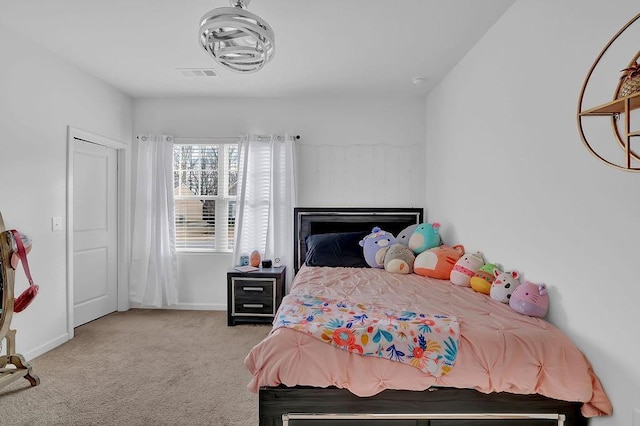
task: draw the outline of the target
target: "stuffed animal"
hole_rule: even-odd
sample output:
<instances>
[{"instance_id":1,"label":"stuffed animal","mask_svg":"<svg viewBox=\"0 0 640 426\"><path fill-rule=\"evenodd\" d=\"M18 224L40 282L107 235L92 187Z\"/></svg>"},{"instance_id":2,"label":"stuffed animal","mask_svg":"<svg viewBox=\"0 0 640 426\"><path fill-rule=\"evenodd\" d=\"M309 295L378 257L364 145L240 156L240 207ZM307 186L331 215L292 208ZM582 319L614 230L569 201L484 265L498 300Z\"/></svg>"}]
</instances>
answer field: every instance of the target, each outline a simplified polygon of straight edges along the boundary
<instances>
[{"instance_id":1,"label":"stuffed animal","mask_svg":"<svg viewBox=\"0 0 640 426\"><path fill-rule=\"evenodd\" d=\"M493 299L503 303L509 303L509 299L511 298L512 294L517 287L521 285L520 278L520 274L516 271L504 272L494 271L495 279L491 285L490 292L490 297Z\"/></svg>"},{"instance_id":2,"label":"stuffed animal","mask_svg":"<svg viewBox=\"0 0 640 426\"><path fill-rule=\"evenodd\" d=\"M524 283L515 289L509 301L509 306L514 310L522 314L541 318L545 316L548 310L549 300L547 289L545 284L536 284L526 281Z\"/></svg>"},{"instance_id":3,"label":"stuffed animal","mask_svg":"<svg viewBox=\"0 0 640 426\"><path fill-rule=\"evenodd\" d=\"M411 236L419 225L418 224L414 224L407 227L399 233L396 237L398 243L408 247L409 243L409 240Z\"/></svg>"},{"instance_id":4,"label":"stuffed animal","mask_svg":"<svg viewBox=\"0 0 640 426\"><path fill-rule=\"evenodd\" d=\"M471 278L485 263L482 253L478 252L473 253L468 253L461 257L455 264L450 276L450 279L453 284L461 286L469 287Z\"/></svg>"},{"instance_id":5,"label":"stuffed animal","mask_svg":"<svg viewBox=\"0 0 640 426\"><path fill-rule=\"evenodd\" d=\"M441 242L439 232L440 224L436 223L432 224L428 223L423 223L418 225L410 237L408 246L413 250L415 254L419 254L429 249L439 246Z\"/></svg>"},{"instance_id":6,"label":"stuffed animal","mask_svg":"<svg viewBox=\"0 0 640 426\"><path fill-rule=\"evenodd\" d=\"M502 271L502 267L500 265L491 263L487 263L480 268L474 275L470 280L470 284L471 288L477 292L483 293L489 295L491 289L491 285L495 279L495 271Z\"/></svg>"},{"instance_id":7,"label":"stuffed animal","mask_svg":"<svg viewBox=\"0 0 640 426\"><path fill-rule=\"evenodd\" d=\"M432 248L421 253L416 258L414 264L414 270L416 274L438 279L449 279L453 268L455 264L465 252L463 245L458 245L451 247L444 245Z\"/></svg>"},{"instance_id":8,"label":"stuffed animal","mask_svg":"<svg viewBox=\"0 0 640 426\"><path fill-rule=\"evenodd\" d=\"M403 244L397 243L390 246L385 255L384 262L384 267L386 271L391 273L408 274L413 272L415 257L413 251Z\"/></svg>"},{"instance_id":9,"label":"stuffed animal","mask_svg":"<svg viewBox=\"0 0 640 426\"><path fill-rule=\"evenodd\" d=\"M363 248L363 253L367 264L373 268L383 268L384 264L385 254L389 247L397 242L395 237L389 232L382 230L378 227L374 227L371 234L367 235L363 239L359 241L359 245Z\"/></svg>"}]
</instances>

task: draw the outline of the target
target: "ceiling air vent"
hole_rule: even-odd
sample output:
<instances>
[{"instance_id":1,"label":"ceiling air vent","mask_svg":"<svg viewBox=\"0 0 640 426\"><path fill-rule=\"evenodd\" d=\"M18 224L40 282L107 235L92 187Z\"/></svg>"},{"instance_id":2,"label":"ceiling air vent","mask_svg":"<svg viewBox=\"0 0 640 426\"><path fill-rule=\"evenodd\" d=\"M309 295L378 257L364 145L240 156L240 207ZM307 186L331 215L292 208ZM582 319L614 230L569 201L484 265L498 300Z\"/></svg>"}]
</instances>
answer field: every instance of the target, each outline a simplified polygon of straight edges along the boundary
<instances>
[{"instance_id":1,"label":"ceiling air vent","mask_svg":"<svg viewBox=\"0 0 640 426\"><path fill-rule=\"evenodd\" d=\"M183 76L188 77L214 77L218 76L217 72L213 69L209 68L179 68L175 70L180 72Z\"/></svg>"}]
</instances>

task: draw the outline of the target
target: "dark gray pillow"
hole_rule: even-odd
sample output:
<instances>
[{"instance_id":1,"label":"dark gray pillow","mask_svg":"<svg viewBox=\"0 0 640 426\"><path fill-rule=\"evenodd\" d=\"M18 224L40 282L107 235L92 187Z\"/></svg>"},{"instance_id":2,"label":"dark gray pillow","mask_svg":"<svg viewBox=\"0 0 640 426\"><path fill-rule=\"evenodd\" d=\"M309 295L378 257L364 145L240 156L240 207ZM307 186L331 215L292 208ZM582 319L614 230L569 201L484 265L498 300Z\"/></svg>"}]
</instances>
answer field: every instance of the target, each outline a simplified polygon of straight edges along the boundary
<instances>
[{"instance_id":1,"label":"dark gray pillow","mask_svg":"<svg viewBox=\"0 0 640 426\"><path fill-rule=\"evenodd\" d=\"M307 249L305 263L308 266L350 267L369 267L365 260L363 253L363 249L358 242L370 233L365 231L359 232L335 233L316 234L307 236L305 240Z\"/></svg>"}]
</instances>

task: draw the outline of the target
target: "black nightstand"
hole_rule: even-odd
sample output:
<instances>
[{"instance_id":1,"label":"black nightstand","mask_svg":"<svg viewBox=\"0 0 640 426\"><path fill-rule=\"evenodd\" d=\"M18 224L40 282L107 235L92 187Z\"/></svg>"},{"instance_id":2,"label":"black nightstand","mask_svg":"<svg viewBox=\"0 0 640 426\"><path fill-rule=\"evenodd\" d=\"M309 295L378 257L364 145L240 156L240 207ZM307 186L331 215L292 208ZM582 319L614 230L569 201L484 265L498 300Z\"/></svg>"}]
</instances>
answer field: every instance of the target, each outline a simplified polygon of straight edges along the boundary
<instances>
[{"instance_id":1,"label":"black nightstand","mask_svg":"<svg viewBox=\"0 0 640 426\"><path fill-rule=\"evenodd\" d=\"M233 326L239 323L271 323L284 295L284 288L286 281L286 266L280 266L272 268L264 268L250 272L241 272L232 268L227 272L228 296L228 325Z\"/></svg>"}]
</instances>

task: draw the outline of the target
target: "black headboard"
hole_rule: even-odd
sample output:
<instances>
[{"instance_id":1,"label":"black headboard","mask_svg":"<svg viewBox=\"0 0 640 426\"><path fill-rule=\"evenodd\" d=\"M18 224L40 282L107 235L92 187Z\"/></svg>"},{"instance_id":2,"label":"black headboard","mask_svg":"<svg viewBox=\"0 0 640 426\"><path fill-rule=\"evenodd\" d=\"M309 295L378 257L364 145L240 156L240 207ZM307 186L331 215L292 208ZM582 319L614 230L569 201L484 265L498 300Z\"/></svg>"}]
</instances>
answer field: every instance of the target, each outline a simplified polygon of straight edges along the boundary
<instances>
[{"instance_id":1,"label":"black headboard","mask_svg":"<svg viewBox=\"0 0 640 426\"><path fill-rule=\"evenodd\" d=\"M296 274L305 261L306 253L305 237L315 234L342 232L370 231L375 225L395 235L410 225L423 223L423 208L322 208L318 207L304 208L294 208L294 266Z\"/></svg>"}]
</instances>

